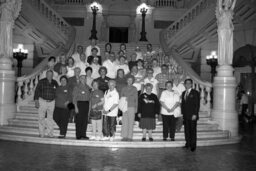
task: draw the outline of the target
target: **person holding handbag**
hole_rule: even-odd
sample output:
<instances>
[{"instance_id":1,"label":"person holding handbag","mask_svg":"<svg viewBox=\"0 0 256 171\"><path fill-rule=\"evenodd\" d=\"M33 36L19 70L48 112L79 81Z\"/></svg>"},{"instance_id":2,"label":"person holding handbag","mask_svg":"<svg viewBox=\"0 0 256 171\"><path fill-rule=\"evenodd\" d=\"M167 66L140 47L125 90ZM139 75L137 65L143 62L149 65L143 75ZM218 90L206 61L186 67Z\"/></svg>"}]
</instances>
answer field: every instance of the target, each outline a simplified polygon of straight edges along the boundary
<instances>
[{"instance_id":1,"label":"person holding handbag","mask_svg":"<svg viewBox=\"0 0 256 171\"><path fill-rule=\"evenodd\" d=\"M90 103L90 117L92 124L92 130L93 134L90 138L90 140L101 140L102 138L102 116L103 104L104 104L103 100L104 96L103 91L99 90L98 86L99 86L97 81L93 81L92 83L93 91L91 92Z\"/></svg>"}]
</instances>

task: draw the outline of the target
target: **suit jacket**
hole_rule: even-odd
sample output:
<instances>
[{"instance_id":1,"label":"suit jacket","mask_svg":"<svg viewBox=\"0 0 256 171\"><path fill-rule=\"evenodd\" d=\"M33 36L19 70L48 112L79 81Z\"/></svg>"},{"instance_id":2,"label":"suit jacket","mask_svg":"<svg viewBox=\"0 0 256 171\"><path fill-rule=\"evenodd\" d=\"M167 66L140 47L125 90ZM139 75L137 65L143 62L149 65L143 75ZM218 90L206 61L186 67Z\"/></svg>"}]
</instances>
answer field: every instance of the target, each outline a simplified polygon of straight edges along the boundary
<instances>
[{"instance_id":1,"label":"suit jacket","mask_svg":"<svg viewBox=\"0 0 256 171\"><path fill-rule=\"evenodd\" d=\"M200 103L200 99L199 92L193 89L192 88L189 94L188 93L187 99L184 98L186 92L185 90L182 94L181 111L183 115L184 120L186 119L190 120L192 119L192 115L196 115L197 117L197 121L199 118L199 113Z\"/></svg>"}]
</instances>

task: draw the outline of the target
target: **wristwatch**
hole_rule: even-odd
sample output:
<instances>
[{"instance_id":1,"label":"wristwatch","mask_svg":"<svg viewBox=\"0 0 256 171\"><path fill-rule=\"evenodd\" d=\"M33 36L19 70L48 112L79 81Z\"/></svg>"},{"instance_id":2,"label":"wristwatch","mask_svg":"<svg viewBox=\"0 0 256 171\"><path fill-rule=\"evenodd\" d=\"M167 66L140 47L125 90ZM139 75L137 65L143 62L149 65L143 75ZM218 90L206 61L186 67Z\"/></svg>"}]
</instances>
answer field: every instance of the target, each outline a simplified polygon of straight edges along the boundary
<instances>
[{"instance_id":1,"label":"wristwatch","mask_svg":"<svg viewBox=\"0 0 256 171\"><path fill-rule=\"evenodd\" d=\"M111 112L111 110L108 111Z\"/></svg>"}]
</instances>

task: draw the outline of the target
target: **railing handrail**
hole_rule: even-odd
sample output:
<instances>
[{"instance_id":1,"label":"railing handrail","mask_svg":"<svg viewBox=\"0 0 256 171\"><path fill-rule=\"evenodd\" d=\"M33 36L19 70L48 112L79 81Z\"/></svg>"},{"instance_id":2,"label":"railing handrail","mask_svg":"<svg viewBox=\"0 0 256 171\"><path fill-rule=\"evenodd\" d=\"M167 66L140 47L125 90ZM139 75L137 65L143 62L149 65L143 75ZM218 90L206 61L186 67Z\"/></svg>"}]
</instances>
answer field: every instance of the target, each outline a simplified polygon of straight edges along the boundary
<instances>
[{"instance_id":1,"label":"railing handrail","mask_svg":"<svg viewBox=\"0 0 256 171\"><path fill-rule=\"evenodd\" d=\"M189 15L189 13L193 12L194 9L195 11L198 5L199 5L204 1L209 1L207 0L200 0L196 3L187 11L180 17L174 22L166 28L168 30L174 26L182 20L184 21L185 17ZM216 1L214 0L209 0L212 1Z\"/></svg>"},{"instance_id":2,"label":"railing handrail","mask_svg":"<svg viewBox=\"0 0 256 171\"><path fill-rule=\"evenodd\" d=\"M206 81L202 81L199 75L185 62L179 54L176 49L172 48L170 49L164 41L165 41L164 37L166 30L162 30L159 35L160 35L160 42L161 46L163 49L166 55L169 55L173 57L176 62L180 65L188 76L195 82L206 87L212 87L212 83Z\"/></svg>"},{"instance_id":3,"label":"railing handrail","mask_svg":"<svg viewBox=\"0 0 256 171\"><path fill-rule=\"evenodd\" d=\"M61 24L62 21L63 24L70 27L70 26L63 17L56 12L50 5L43 0L37 0L39 1L36 1L40 3L40 7L41 9L41 4L42 4L49 9L48 10L47 12L50 14L51 11L52 16L56 16L56 19L59 19ZM34 0L29 1L27 0L24 2L29 2L33 4ZM52 22L49 18L45 17L51 22ZM44 14L43 15L40 9L39 11L43 16Z\"/></svg>"}]
</instances>

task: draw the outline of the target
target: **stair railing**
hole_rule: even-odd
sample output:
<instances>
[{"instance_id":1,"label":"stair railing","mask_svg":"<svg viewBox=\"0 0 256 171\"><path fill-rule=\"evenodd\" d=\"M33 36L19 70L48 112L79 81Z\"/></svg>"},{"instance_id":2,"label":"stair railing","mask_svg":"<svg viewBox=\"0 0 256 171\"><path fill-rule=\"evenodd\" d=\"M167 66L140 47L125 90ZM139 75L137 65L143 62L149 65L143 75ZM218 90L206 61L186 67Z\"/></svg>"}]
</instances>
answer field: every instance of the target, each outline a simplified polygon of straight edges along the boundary
<instances>
[{"instance_id":1,"label":"stair railing","mask_svg":"<svg viewBox=\"0 0 256 171\"><path fill-rule=\"evenodd\" d=\"M19 112L19 107L24 104L28 103L29 101L33 100L34 92L39 80L39 78L42 73L46 68L47 67L48 59L51 56L56 56L62 55L71 56L75 50L75 44L76 30L71 26L65 22L64 23L65 20L61 17L52 9L42 0L28 0L31 2L39 8L40 8L40 12L45 11L44 14L50 12L53 17L55 21L61 21L58 23L62 23L64 24L60 24L56 23L56 26L61 29L58 30L63 33L67 36L67 40L65 46L63 43L59 43L57 48L48 55L50 56L46 58L38 65L32 70L31 74L20 77L17 78L17 92L16 97L17 109ZM54 20L50 20L51 23Z\"/></svg>"},{"instance_id":2,"label":"stair railing","mask_svg":"<svg viewBox=\"0 0 256 171\"><path fill-rule=\"evenodd\" d=\"M172 37L177 33L184 27L190 23L194 20L196 16L200 15L203 11L208 10L214 4L216 4L216 0L200 0L196 3L190 8L187 12L174 22L166 29L164 38L168 44L170 42Z\"/></svg>"}]
</instances>

